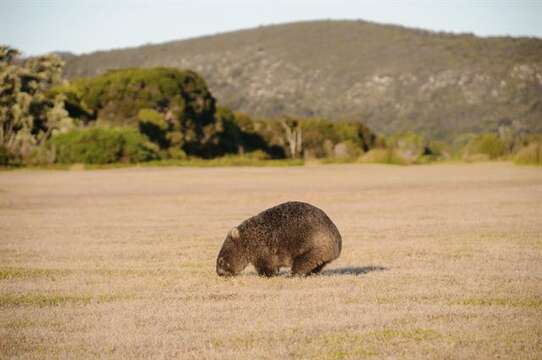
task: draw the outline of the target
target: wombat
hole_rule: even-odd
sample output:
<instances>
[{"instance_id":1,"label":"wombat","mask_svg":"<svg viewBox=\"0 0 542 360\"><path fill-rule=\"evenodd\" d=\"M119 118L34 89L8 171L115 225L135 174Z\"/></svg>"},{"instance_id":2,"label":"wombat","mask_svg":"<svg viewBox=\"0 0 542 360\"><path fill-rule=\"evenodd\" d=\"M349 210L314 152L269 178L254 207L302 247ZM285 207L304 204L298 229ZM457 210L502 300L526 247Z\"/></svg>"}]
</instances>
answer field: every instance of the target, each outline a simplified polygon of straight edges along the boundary
<instances>
[{"instance_id":1,"label":"wombat","mask_svg":"<svg viewBox=\"0 0 542 360\"><path fill-rule=\"evenodd\" d=\"M219 276L230 276L238 274L250 263L254 266L259 275L270 276L277 275L281 267L291 267L292 274L304 276L320 272L325 265L335 259L340 255L342 244L341 236L336 226L322 210L310 204L301 202L286 202L268 209L244 221L229 232L218 255L216 266L216 271Z\"/></svg>"}]
</instances>

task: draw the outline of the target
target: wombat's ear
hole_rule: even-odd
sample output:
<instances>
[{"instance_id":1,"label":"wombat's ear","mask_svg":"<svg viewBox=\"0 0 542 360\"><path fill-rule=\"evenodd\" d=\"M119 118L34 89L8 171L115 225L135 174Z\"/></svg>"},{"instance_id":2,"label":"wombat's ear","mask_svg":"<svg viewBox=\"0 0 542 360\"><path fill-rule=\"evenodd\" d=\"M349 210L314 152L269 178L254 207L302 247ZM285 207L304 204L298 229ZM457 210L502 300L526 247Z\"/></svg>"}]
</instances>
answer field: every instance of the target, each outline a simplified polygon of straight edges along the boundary
<instances>
[{"instance_id":1,"label":"wombat's ear","mask_svg":"<svg viewBox=\"0 0 542 360\"><path fill-rule=\"evenodd\" d=\"M231 238L235 240L239 239L240 236L239 231L237 227L233 227L235 228L231 229L229 234Z\"/></svg>"}]
</instances>

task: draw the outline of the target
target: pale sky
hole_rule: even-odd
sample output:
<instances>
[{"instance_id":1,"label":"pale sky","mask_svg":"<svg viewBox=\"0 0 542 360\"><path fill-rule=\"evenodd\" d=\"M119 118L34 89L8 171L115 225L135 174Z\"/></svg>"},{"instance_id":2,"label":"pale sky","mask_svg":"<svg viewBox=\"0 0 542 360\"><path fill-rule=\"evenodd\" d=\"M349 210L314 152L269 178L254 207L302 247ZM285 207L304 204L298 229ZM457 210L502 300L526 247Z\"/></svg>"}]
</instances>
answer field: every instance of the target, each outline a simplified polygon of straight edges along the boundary
<instances>
[{"instance_id":1,"label":"pale sky","mask_svg":"<svg viewBox=\"0 0 542 360\"><path fill-rule=\"evenodd\" d=\"M331 19L360 19L439 31L456 32L468 32L483 36L534 36L542 38L542 0L369 0L201 0L195 1L171 0L0 0L0 42L22 50L25 55L33 55L54 51L69 51L80 54L98 50L142 45L148 43L156 43L266 25L304 20Z\"/></svg>"}]
</instances>

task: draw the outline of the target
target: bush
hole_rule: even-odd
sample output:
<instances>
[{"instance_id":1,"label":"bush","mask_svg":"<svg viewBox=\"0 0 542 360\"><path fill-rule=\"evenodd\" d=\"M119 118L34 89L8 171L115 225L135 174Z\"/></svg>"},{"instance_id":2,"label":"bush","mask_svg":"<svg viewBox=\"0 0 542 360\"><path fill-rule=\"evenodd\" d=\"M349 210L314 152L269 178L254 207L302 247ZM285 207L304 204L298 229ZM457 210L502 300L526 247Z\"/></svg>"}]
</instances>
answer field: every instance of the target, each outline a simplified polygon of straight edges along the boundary
<instances>
[{"instance_id":1,"label":"bush","mask_svg":"<svg viewBox=\"0 0 542 360\"><path fill-rule=\"evenodd\" d=\"M52 149L50 145L46 143L46 145L34 148L23 161L27 165L49 165L54 163L56 155L54 149Z\"/></svg>"},{"instance_id":2,"label":"bush","mask_svg":"<svg viewBox=\"0 0 542 360\"><path fill-rule=\"evenodd\" d=\"M542 165L542 142L534 142L519 150L517 154L515 155L514 160L515 164L530 165Z\"/></svg>"},{"instance_id":3,"label":"bush","mask_svg":"<svg viewBox=\"0 0 542 360\"><path fill-rule=\"evenodd\" d=\"M374 147L376 139L376 136L365 126L361 122L347 121L341 121L333 122L326 119L314 118L310 118L300 120L301 127L303 134L303 150L306 158L321 158L325 157L354 158Z\"/></svg>"},{"instance_id":4,"label":"bush","mask_svg":"<svg viewBox=\"0 0 542 360\"><path fill-rule=\"evenodd\" d=\"M333 157L340 159L355 159L359 157L363 152L357 143L351 140L347 140L336 144L333 148Z\"/></svg>"},{"instance_id":5,"label":"bush","mask_svg":"<svg viewBox=\"0 0 542 360\"><path fill-rule=\"evenodd\" d=\"M101 75L91 78L84 78L73 81L70 86L61 87L54 90L66 94L69 104L79 112L91 114L96 117L107 119L116 123L134 123L140 109L146 108L161 111L170 110L177 119L188 119L204 124L212 122L215 109L215 100L207 88L205 81L197 73L190 71L181 71L176 69L159 67L144 69L127 69L111 70ZM70 113L71 116L77 117L78 114Z\"/></svg>"},{"instance_id":6,"label":"bush","mask_svg":"<svg viewBox=\"0 0 542 360\"><path fill-rule=\"evenodd\" d=\"M243 157L254 160L270 160L271 158L271 156L267 153L261 150L257 150L255 151L249 152L242 155L240 156Z\"/></svg>"},{"instance_id":7,"label":"bush","mask_svg":"<svg viewBox=\"0 0 542 360\"><path fill-rule=\"evenodd\" d=\"M402 158L398 152L393 149L387 148L375 148L366 153L362 156L361 161L365 163L381 163L388 164L405 165L409 163L406 159Z\"/></svg>"},{"instance_id":8,"label":"bush","mask_svg":"<svg viewBox=\"0 0 542 360\"><path fill-rule=\"evenodd\" d=\"M138 127L140 132L146 136L153 142L157 144L160 148L164 149L170 146L169 142L167 138L167 134L168 126L162 114L152 109L144 108L139 111L137 116L138 118Z\"/></svg>"},{"instance_id":9,"label":"bush","mask_svg":"<svg viewBox=\"0 0 542 360\"><path fill-rule=\"evenodd\" d=\"M11 155L7 149L3 146L0 145L0 166L4 166L9 165L11 159Z\"/></svg>"},{"instance_id":10,"label":"bush","mask_svg":"<svg viewBox=\"0 0 542 360\"><path fill-rule=\"evenodd\" d=\"M175 160L183 160L188 158L186 154L183 150L179 148L172 147L167 150L167 158Z\"/></svg>"},{"instance_id":11,"label":"bush","mask_svg":"<svg viewBox=\"0 0 542 360\"><path fill-rule=\"evenodd\" d=\"M426 145L426 141L427 142L423 136L412 132L406 132L393 135L389 137L387 142L389 147L393 148L395 153L407 162L414 163L418 161L421 157L425 155L429 155L429 150Z\"/></svg>"},{"instance_id":12,"label":"bush","mask_svg":"<svg viewBox=\"0 0 542 360\"><path fill-rule=\"evenodd\" d=\"M454 137L449 139L449 141L451 148L451 154L453 159L459 160L463 159L466 155L467 145L477 136L472 133L463 133L465 134L460 134Z\"/></svg>"},{"instance_id":13,"label":"bush","mask_svg":"<svg viewBox=\"0 0 542 360\"><path fill-rule=\"evenodd\" d=\"M469 158L476 157L476 155L486 155L490 159L496 159L506 154L506 147L503 141L495 134L481 134L471 139L467 145L464 155L464 160L469 160Z\"/></svg>"},{"instance_id":14,"label":"bush","mask_svg":"<svg viewBox=\"0 0 542 360\"><path fill-rule=\"evenodd\" d=\"M92 128L72 131L54 136L50 141L50 145L55 149L56 155L56 162L61 163L74 163L105 164L117 162L128 162L132 163L152 160L157 158L157 147L135 129L129 128Z\"/></svg>"},{"instance_id":15,"label":"bush","mask_svg":"<svg viewBox=\"0 0 542 360\"><path fill-rule=\"evenodd\" d=\"M432 140L426 145L425 155L430 157L436 160L445 159L450 159L451 155L451 150L449 145L442 141Z\"/></svg>"},{"instance_id":16,"label":"bush","mask_svg":"<svg viewBox=\"0 0 542 360\"><path fill-rule=\"evenodd\" d=\"M337 122L333 122L332 130L337 139L338 142L344 142L352 144L358 147L363 152L367 151L374 147L375 147L377 138L375 134L367 127L363 123L355 121L339 121Z\"/></svg>"},{"instance_id":17,"label":"bush","mask_svg":"<svg viewBox=\"0 0 542 360\"><path fill-rule=\"evenodd\" d=\"M215 139L209 143L206 152L207 157L215 157L227 154L237 153L242 144L242 132L235 120L235 116L233 112L227 108L221 107L217 107L217 110L215 114L215 131L214 135Z\"/></svg>"},{"instance_id":18,"label":"bush","mask_svg":"<svg viewBox=\"0 0 542 360\"><path fill-rule=\"evenodd\" d=\"M97 77L74 80L70 85L54 88L55 92L63 95L71 110L70 114L75 117L92 117L89 121L117 126L129 126L136 127L164 150L170 147L180 148L190 155L210 157L227 152L220 149L220 127L224 125L229 132L228 124L218 124L215 115L216 107L215 100L209 91L204 80L196 72L161 67L157 68L111 70ZM86 125L86 119L79 122ZM224 145L231 149L231 144Z\"/></svg>"},{"instance_id":19,"label":"bush","mask_svg":"<svg viewBox=\"0 0 542 360\"><path fill-rule=\"evenodd\" d=\"M236 112L238 113L233 113L233 120L239 129L240 135L239 151L246 152L261 151L267 153L271 156L274 155L268 143L264 138L262 134L258 133L256 129L257 125L255 121L253 121L247 114ZM220 110L220 106L216 112L218 114ZM277 157L283 157L282 155Z\"/></svg>"}]
</instances>

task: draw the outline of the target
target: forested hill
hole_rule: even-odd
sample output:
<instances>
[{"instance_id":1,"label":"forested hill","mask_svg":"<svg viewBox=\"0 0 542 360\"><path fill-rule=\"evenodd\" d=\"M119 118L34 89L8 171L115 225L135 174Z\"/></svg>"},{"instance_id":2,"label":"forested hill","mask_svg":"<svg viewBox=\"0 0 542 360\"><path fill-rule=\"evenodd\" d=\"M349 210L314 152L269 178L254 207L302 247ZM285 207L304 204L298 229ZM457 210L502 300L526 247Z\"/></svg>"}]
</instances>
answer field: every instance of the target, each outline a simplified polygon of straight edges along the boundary
<instances>
[{"instance_id":1,"label":"forested hill","mask_svg":"<svg viewBox=\"0 0 542 360\"><path fill-rule=\"evenodd\" d=\"M313 21L270 26L154 45L100 52L67 58L66 77L71 78L93 76L113 68L166 66L192 69L204 76L212 92L220 103L255 116L272 117L284 114L299 116L320 116L335 119L352 118L361 120L377 131L387 133L407 130L422 131L435 135L446 136L463 132L492 131L500 124L518 120L531 130L542 131L542 38L481 38L467 34L457 35L438 33L359 21Z\"/></svg>"}]
</instances>

